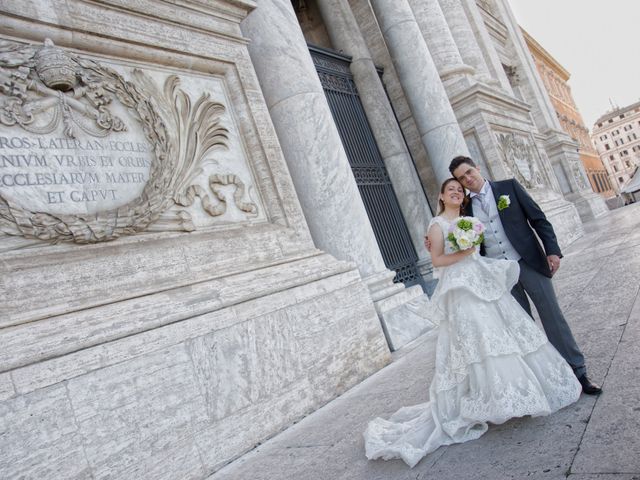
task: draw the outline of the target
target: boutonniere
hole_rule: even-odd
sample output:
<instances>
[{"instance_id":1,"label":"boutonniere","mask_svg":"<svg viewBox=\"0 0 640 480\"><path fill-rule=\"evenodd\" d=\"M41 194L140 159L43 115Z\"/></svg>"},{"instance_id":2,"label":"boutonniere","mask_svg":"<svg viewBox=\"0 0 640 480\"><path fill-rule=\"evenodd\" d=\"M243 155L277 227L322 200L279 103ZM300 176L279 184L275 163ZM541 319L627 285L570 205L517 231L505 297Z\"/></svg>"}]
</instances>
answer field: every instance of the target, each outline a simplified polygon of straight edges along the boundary
<instances>
[{"instance_id":1,"label":"boutonniere","mask_svg":"<svg viewBox=\"0 0 640 480\"><path fill-rule=\"evenodd\" d=\"M511 202L510 199L509 195L501 195L499 198L497 206L498 210L501 211L509 207Z\"/></svg>"}]
</instances>

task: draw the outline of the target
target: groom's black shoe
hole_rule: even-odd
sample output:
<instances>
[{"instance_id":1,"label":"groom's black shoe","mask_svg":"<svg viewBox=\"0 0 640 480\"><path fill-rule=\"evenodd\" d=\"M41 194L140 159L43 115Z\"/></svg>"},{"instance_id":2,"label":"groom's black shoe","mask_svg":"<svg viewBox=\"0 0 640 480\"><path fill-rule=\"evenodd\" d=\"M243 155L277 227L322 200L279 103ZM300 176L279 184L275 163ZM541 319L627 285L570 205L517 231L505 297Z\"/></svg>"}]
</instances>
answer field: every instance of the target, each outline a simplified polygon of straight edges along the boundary
<instances>
[{"instance_id":1,"label":"groom's black shoe","mask_svg":"<svg viewBox=\"0 0 640 480\"><path fill-rule=\"evenodd\" d=\"M595 384L588 378L586 374L581 375L583 376L578 377L578 380L582 386L582 390L585 394L594 395L600 394L602 392L602 388L596 384Z\"/></svg>"}]
</instances>

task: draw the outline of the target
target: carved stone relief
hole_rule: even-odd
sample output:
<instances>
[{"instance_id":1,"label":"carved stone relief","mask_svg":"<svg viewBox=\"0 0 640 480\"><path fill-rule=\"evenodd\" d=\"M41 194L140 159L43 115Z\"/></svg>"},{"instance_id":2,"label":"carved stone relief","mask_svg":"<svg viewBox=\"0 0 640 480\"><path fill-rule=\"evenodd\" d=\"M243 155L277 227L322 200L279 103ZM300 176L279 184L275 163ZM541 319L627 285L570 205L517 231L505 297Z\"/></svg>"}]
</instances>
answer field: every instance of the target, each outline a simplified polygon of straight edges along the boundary
<instances>
[{"instance_id":1,"label":"carved stone relief","mask_svg":"<svg viewBox=\"0 0 640 480\"><path fill-rule=\"evenodd\" d=\"M580 164L580 160L569 160L570 164L570 168L573 176L576 182L578 189L584 190L586 189L590 189Z\"/></svg>"},{"instance_id":2,"label":"carved stone relief","mask_svg":"<svg viewBox=\"0 0 640 480\"><path fill-rule=\"evenodd\" d=\"M517 67L510 65L503 65L503 68L511 86L516 87L520 85L521 81Z\"/></svg>"},{"instance_id":3,"label":"carved stone relief","mask_svg":"<svg viewBox=\"0 0 640 480\"><path fill-rule=\"evenodd\" d=\"M207 92L194 101L181 87L178 75L165 75L163 88L158 88L153 77L136 67L129 80L112 68L59 48L47 40L42 47L4 41L0 43L0 232L54 242L71 241L78 243L100 242L143 231L159 219L163 229L192 231L197 227L192 206L199 205L199 214L214 217L224 215L230 204L248 220L258 215L258 204L251 196L252 180L247 170L228 171L229 161L222 170L216 157L229 148L231 121L223 102L211 100Z\"/></svg>"},{"instance_id":4,"label":"carved stone relief","mask_svg":"<svg viewBox=\"0 0 640 480\"><path fill-rule=\"evenodd\" d=\"M502 153L505 164L512 172L515 178L527 188L532 188L542 184L542 178L538 169L534 149L527 137L514 134L513 132L497 132L496 137L500 149Z\"/></svg>"}]
</instances>

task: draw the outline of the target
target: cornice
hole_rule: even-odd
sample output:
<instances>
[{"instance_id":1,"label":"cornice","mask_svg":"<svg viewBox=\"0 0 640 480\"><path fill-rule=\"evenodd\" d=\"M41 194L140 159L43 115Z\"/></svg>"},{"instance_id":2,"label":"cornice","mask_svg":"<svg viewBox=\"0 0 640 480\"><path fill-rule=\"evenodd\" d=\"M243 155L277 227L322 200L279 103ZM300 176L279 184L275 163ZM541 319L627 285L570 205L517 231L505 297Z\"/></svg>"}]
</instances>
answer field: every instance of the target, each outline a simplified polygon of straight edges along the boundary
<instances>
[{"instance_id":1,"label":"cornice","mask_svg":"<svg viewBox=\"0 0 640 480\"><path fill-rule=\"evenodd\" d=\"M565 82L570 78L570 74L561 64L528 33L520 26L520 29L530 50L533 55L537 54L545 63L551 67L553 71L557 73Z\"/></svg>"},{"instance_id":2,"label":"cornice","mask_svg":"<svg viewBox=\"0 0 640 480\"><path fill-rule=\"evenodd\" d=\"M454 109L462 107L479 99L492 105L506 107L517 110L524 114L528 114L531 109L529 104L496 89L490 87L482 83L477 83L454 96L450 100L451 104Z\"/></svg>"}]
</instances>

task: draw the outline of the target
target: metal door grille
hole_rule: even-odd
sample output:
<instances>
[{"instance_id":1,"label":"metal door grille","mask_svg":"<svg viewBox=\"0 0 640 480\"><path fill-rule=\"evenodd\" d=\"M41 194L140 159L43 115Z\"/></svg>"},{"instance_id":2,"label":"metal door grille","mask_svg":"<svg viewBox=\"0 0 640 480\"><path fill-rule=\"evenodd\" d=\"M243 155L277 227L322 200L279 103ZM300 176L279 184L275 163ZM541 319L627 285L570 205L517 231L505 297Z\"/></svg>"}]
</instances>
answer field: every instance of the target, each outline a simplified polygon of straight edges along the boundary
<instances>
[{"instance_id":1,"label":"metal door grille","mask_svg":"<svg viewBox=\"0 0 640 480\"><path fill-rule=\"evenodd\" d=\"M393 282L402 282L407 286L423 283L416 264L418 259L388 174L369 125L349 68L350 58L346 57L315 47L310 47L310 51L355 178L377 241L387 268L397 272Z\"/></svg>"}]
</instances>

